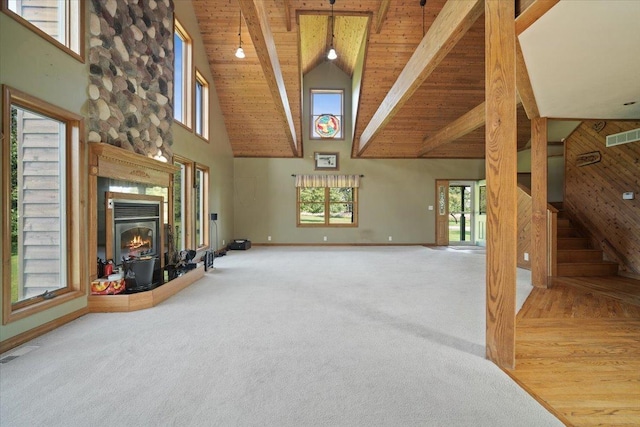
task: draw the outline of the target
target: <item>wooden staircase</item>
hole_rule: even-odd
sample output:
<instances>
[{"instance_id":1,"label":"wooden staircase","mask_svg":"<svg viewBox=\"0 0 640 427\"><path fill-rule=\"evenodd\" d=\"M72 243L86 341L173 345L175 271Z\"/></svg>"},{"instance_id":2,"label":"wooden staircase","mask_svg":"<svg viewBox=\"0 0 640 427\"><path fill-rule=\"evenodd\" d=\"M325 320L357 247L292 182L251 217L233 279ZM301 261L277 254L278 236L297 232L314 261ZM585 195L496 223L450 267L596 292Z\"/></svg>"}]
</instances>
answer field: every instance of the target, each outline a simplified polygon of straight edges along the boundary
<instances>
[{"instance_id":1,"label":"wooden staircase","mask_svg":"<svg viewBox=\"0 0 640 427\"><path fill-rule=\"evenodd\" d=\"M617 275L618 269L618 263L603 260L603 251L592 247L589 237L584 237L576 227L574 227L570 220L564 217L563 211L559 209L557 224L557 276L569 277L588 276L606 276Z\"/></svg>"}]
</instances>

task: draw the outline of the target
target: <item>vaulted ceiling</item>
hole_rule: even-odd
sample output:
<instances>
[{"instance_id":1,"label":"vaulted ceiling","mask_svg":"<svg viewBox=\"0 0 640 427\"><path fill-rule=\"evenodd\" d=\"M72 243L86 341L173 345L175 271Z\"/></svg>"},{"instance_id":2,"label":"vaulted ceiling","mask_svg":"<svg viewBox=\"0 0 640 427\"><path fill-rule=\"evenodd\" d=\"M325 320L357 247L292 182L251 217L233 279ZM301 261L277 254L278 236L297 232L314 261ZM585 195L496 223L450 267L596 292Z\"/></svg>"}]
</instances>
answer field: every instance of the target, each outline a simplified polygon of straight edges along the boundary
<instances>
[{"instance_id":1,"label":"vaulted ceiling","mask_svg":"<svg viewBox=\"0 0 640 427\"><path fill-rule=\"evenodd\" d=\"M233 152L236 157L299 157L303 153L302 104L302 80L304 75L326 59L326 53L332 42L338 53L335 65L356 80L353 106L357 108L352 151L353 157L374 158L484 158L484 61L485 41L482 0L428 0L423 9L418 0L335 0L332 41L330 0L193 0ZM518 109L518 148L524 148L530 140L530 122L526 115L539 115L536 97L552 106L555 117L592 119L578 108L566 116L547 86L571 90L571 84L549 84L553 79L548 70L554 66L536 40L543 38L550 44L548 32L558 34L578 8L584 21L586 4L598 2L563 2L558 6L556 0L520 0L522 4L532 4L519 18L516 27L522 45L518 65L518 89L522 102ZM608 87L619 96L609 109L594 110L600 114L613 116L596 118L632 118L640 116L640 110L634 106L625 109L617 105L624 96L640 105L640 83L626 71L622 79L624 87ZM612 0L616 14L638 18L638 2ZM612 40L624 49L640 33L626 29L624 42ZM233 55L239 43L239 25L246 58L238 59ZM534 23L542 15L545 36L530 36L538 30ZM574 53L554 51L560 64ZM564 94L565 102L580 102L580 96ZM545 66L533 62L539 56L549 63ZM574 49L579 42L573 41L566 49ZM608 38L616 33L609 27ZM526 68L536 71L530 77ZM579 67L575 60L571 67Z\"/></svg>"}]
</instances>

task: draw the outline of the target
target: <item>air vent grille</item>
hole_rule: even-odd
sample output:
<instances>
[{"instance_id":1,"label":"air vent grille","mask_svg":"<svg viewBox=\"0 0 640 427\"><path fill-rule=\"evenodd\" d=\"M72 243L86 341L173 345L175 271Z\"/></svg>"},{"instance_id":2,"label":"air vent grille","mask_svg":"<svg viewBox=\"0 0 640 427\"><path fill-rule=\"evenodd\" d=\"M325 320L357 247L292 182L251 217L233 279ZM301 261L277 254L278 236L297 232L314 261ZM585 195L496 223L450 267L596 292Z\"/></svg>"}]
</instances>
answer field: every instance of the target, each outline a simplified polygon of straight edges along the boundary
<instances>
[{"instance_id":1,"label":"air vent grille","mask_svg":"<svg viewBox=\"0 0 640 427\"><path fill-rule=\"evenodd\" d=\"M150 218L159 217L160 213L160 205L157 203L128 203L116 202L114 205L114 219L141 218Z\"/></svg>"},{"instance_id":2,"label":"air vent grille","mask_svg":"<svg viewBox=\"0 0 640 427\"><path fill-rule=\"evenodd\" d=\"M636 129L628 131L606 136L606 146L609 147L620 145L633 142L640 141L640 129Z\"/></svg>"}]
</instances>

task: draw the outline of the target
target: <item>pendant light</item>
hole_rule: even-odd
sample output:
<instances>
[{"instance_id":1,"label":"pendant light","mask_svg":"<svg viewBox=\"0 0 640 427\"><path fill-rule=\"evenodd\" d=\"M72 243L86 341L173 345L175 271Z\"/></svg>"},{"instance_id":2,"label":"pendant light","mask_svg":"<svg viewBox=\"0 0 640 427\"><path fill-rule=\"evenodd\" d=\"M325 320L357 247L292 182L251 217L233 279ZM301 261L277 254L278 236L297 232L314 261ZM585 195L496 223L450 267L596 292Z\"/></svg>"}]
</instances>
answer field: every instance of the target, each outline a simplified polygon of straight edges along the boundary
<instances>
[{"instance_id":1,"label":"pendant light","mask_svg":"<svg viewBox=\"0 0 640 427\"><path fill-rule=\"evenodd\" d=\"M239 40L239 46L235 52L235 56L240 59L242 59L246 57L246 56L242 47L241 31L242 17L242 11L240 11L239 26L239 30L238 34Z\"/></svg>"},{"instance_id":2,"label":"pendant light","mask_svg":"<svg viewBox=\"0 0 640 427\"><path fill-rule=\"evenodd\" d=\"M337 58L337 54L334 48L334 17L333 6L335 2L335 0L329 0L331 5L331 46L329 51L326 57L330 60L334 60Z\"/></svg>"}]
</instances>

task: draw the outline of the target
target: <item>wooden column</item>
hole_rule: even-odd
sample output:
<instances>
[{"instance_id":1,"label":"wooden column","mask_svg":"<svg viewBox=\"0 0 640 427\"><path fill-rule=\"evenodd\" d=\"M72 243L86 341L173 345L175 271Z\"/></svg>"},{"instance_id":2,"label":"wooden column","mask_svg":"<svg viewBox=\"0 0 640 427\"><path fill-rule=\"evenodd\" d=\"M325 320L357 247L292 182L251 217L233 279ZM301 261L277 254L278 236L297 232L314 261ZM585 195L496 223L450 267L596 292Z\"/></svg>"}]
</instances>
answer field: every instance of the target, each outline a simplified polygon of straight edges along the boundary
<instances>
[{"instance_id":1,"label":"wooden column","mask_svg":"<svg viewBox=\"0 0 640 427\"><path fill-rule=\"evenodd\" d=\"M532 284L537 287L547 287L549 272L547 220L547 175L548 165L547 118L532 118L532 138L531 161L532 183L532 239L531 243L532 263Z\"/></svg>"},{"instance_id":2,"label":"wooden column","mask_svg":"<svg viewBox=\"0 0 640 427\"><path fill-rule=\"evenodd\" d=\"M514 1L485 0L485 9L486 151L487 207L487 259L486 290L487 294L486 321L486 357L502 368L515 368L515 318L517 243L517 132L516 99Z\"/></svg>"}]
</instances>

